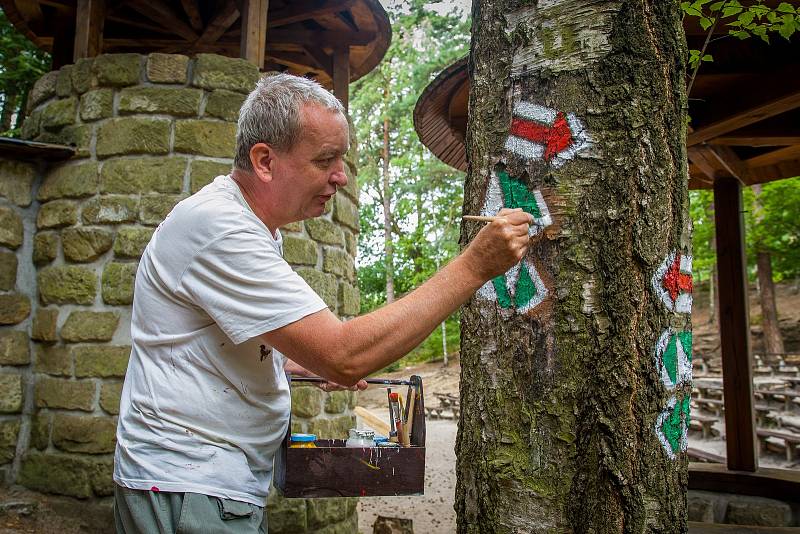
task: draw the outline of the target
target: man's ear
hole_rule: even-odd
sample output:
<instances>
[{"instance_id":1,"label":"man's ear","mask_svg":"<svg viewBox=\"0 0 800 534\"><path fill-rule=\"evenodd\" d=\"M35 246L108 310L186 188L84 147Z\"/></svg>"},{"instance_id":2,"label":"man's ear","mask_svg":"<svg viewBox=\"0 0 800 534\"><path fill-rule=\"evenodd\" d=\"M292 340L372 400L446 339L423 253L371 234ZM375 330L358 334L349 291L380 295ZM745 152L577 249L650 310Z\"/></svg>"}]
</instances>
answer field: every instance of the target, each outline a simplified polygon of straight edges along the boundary
<instances>
[{"instance_id":1,"label":"man's ear","mask_svg":"<svg viewBox=\"0 0 800 534\"><path fill-rule=\"evenodd\" d=\"M272 174L274 170L276 151L265 143L257 143L251 147L249 155L252 166L255 174L259 180L265 183L272 180Z\"/></svg>"}]
</instances>

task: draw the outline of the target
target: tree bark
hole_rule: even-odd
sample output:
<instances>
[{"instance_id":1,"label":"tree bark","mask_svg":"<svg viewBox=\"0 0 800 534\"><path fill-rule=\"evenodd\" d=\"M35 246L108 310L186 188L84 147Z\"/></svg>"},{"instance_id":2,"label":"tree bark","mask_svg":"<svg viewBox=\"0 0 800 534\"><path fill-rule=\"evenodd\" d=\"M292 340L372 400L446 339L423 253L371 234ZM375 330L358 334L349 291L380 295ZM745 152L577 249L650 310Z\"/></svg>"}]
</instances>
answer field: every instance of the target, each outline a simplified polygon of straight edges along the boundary
<instances>
[{"instance_id":1,"label":"tree bark","mask_svg":"<svg viewBox=\"0 0 800 534\"><path fill-rule=\"evenodd\" d=\"M459 533L574 532L686 532L687 464L685 452L691 374L691 268L685 136L685 45L677 0L552 0L527 3L516 0L476 0L473 5L470 111L467 139L469 170L465 186L464 213L494 214L501 207L521 207L535 216L531 249L520 265L483 287L462 311L461 375L461 415L457 444L456 512ZM479 231L480 223L464 222L461 243L465 244Z\"/></svg>"},{"instance_id":2,"label":"tree bark","mask_svg":"<svg viewBox=\"0 0 800 534\"><path fill-rule=\"evenodd\" d=\"M386 275L386 304L390 303L394 301L393 255L392 226L391 194L390 173L390 141L389 132L388 101L389 93L388 88L384 88L384 94L385 114L383 125L383 164L382 187L384 222L384 252L385 256L384 260Z\"/></svg>"},{"instance_id":3,"label":"tree bark","mask_svg":"<svg viewBox=\"0 0 800 534\"><path fill-rule=\"evenodd\" d=\"M775 288L772 275L771 258L770 252L757 252L757 273L759 284L759 296L762 315L762 321L764 352L768 354L783 354L785 350L782 336L780 331L775 299Z\"/></svg>"}]
</instances>

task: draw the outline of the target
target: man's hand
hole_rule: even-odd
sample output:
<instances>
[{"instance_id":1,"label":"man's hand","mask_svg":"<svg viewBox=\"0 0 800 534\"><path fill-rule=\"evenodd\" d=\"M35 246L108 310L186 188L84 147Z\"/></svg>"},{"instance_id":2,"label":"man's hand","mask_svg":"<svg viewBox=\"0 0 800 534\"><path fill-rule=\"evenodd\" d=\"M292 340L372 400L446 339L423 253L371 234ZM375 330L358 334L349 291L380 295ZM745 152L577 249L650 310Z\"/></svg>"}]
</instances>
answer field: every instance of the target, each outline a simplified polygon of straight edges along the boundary
<instances>
[{"instance_id":1,"label":"man's hand","mask_svg":"<svg viewBox=\"0 0 800 534\"><path fill-rule=\"evenodd\" d=\"M532 216L519 208L513 209L504 208L497 213L498 218L481 229L462 255L473 268L475 273L484 280L489 280L504 273L521 260L527 252L529 245L528 229L533 220Z\"/></svg>"}]
</instances>

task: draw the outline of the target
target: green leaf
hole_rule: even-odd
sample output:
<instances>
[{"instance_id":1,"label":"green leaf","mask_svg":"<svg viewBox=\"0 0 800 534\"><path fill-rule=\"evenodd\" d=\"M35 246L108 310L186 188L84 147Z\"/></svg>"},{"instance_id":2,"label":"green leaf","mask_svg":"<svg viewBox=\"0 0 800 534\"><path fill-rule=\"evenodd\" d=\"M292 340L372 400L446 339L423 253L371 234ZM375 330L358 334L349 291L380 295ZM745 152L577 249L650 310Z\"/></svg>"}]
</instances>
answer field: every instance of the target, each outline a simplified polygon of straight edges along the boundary
<instances>
[{"instance_id":1,"label":"green leaf","mask_svg":"<svg viewBox=\"0 0 800 534\"><path fill-rule=\"evenodd\" d=\"M776 11L783 13L787 13L794 14L796 11L794 7L790 4L786 2L781 2L777 8L776 7Z\"/></svg>"},{"instance_id":2,"label":"green leaf","mask_svg":"<svg viewBox=\"0 0 800 534\"><path fill-rule=\"evenodd\" d=\"M713 61L713 57L711 54L707 54L702 57L702 61L705 62L711 62Z\"/></svg>"},{"instance_id":3,"label":"green leaf","mask_svg":"<svg viewBox=\"0 0 800 534\"><path fill-rule=\"evenodd\" d=\"M755 14L753 11L744 11L738 18L738 20L744 25L749 25L754 20Z\"/></svg>"},{"instance_id":4,"label":"green leaf","mask_svg":"<svg viewBox=\"0 0 800 534\"><path fill-rule=\"evenodd\" d=\"M706 30L713 25L713 20L709 18L705 17L701 17L699 22L704 31L705 30Z\"/></svg>"},{"instance_id":5,"label":"green leaf","mask_svg":"<svg viewBox=\"0 0 800 534\"><path fill-rule=\"evenodd\" d=\"M735 6L727 5L723 10L723 17L730 17L737 14L741 13L744 9L740 6Z\"/></svg>"},{"instance_id":6,"label":"green leaf","mask_svg":"<svg viewBox=\"0 0 800 534\"><path fill-rule=\"evenodd\" d=\"M714 3L709 6L709 10L712 12L716 12L720 10L721 8L725 3L724 1L719 1Z\"/></svg>"}]
</instances>

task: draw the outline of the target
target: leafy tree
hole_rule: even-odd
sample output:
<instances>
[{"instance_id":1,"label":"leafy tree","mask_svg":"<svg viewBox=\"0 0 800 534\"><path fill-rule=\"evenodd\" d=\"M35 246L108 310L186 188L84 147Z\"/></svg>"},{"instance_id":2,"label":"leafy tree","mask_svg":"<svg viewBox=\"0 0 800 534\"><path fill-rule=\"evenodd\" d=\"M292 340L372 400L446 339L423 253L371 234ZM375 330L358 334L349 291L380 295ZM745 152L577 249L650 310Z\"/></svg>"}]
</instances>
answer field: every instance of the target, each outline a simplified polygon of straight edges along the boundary
<instances>
[{"instance_id":1,"label":"leafy tree","mask_svg":"<svg viewBox=\"0 0 800 534\"><path fill-rule=\"evenodd\" d=\"M4 12L0 11L0 96L2 107L0 114L0 135L15 137L19 135L19 131L24 117L28 93L36 80L50 70L51 60L49 54L40 50L26 38L20 34L6 16Z\"/></svg>"},{"instance_id":2,"label":"leafy tree","mask_svg":"<svg viewBox=\"0 0 800 534\"><path fill-rule=\"evenodd\" d=\"M430 8L427 2L413 0L396 2L388 7L393 31L392 43L382 63L374 70L351 87L351 109L359 141L359 182L361 186L361 232L359 240L359 283L362 299L362 311L366 312L416 287L458 252L458 228L457 219L461 212L463 175L436 159L419 141L413 126L413 110L422 91L441 70L466 53L469 42L469 21L458 11L440 14ZM427 343L442 345L440 331ZM451 333L449 342L458 343Z\"/></svg>"}]
</instances>

